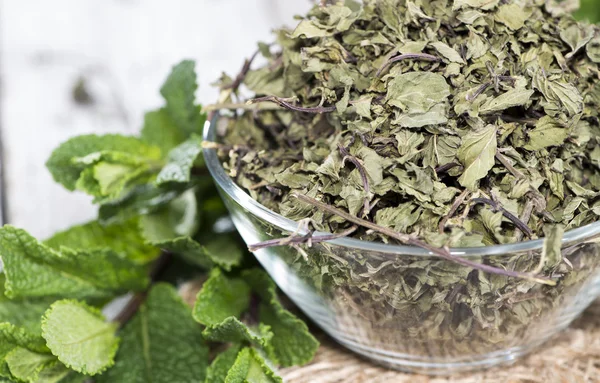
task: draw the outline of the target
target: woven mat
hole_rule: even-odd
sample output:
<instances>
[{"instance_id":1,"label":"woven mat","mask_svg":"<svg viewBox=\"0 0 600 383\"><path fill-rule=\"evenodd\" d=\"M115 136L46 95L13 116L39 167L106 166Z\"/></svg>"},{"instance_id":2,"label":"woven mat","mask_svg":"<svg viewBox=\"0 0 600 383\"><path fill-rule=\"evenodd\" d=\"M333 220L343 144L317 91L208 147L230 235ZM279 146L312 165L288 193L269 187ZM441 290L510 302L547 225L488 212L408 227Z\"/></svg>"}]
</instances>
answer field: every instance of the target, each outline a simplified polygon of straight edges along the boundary
<instances>
[{"instance_id":1,"label":"woven mat","mask_svg":"<svg viewBox=\"0 0 600 383\"><path fill-rule=\"evenodd\" d=\"M285 382L292 383L441 383L449 382L464 383L580 383L600 383L600 300L598 300L578 319L565 331L528 356L518 360L515 365L495 368L484 372L461 375L450 378L431 377L395 372L377 366L345 350L326 337L321 336L322 345L314 361L307 366L284 369L279 372Z\"/></svg>"}]
</instances>

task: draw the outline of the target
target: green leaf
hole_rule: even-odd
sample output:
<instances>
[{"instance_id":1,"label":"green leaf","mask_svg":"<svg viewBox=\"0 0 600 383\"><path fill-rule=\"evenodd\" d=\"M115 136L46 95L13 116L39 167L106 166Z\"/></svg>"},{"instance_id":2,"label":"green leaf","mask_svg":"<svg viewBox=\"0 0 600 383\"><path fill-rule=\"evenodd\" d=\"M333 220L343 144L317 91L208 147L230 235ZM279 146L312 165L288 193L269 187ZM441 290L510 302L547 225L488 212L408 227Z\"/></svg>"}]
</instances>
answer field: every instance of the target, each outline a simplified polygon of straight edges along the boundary
<instances>
[{"instance_id":1,"label":"green leaf","mask_svg":"<svg viewBox=\"0 0 600 383\"><path fill-rule=\"evenodd\" d=\"M169 187L160 187L153 184L146 184L137 186L120 198L101 205L99 211L99 223L106 225L126 221L140 215L152 213L159 210L163 207L182 194L190 186L180 187L169 185Z\"/></svg>"},{"instance_id":2,"label":"green leaf","mask_svg":"<svg viewBox=\"0 0 600 383\"><path fill-rule=\"evenodd\" d=\"M181 235L182 231L178 229L166 218L170 216L170 212L164 211L160 214L156 214L144 216L141 220L142 234L150 244L159 248L169 251L182 257L187 261L198 266L209 269L217 265L228 271L233 267L239 265L244 255L244 253L238 245L237 239L230 234L226 233L220 233L217 235L212 232L212 228L206 228L205 232L201 235L202 244L188 235Z\"/></svg>"},{"instance_id":3,"label":"green leaf","mask_svg":"<svg viewBox=\"0 0 600 383\"><path fill-rule=\"evenodd\" d=\"M205 383L220 383L224 382L230 369L231 369L235 362L236 362L237 356L241 348L241 345L232 345L225 351L217 355L207 370L206 376Z\"/></svg>"},{"instance_id":4,"label":"green leaf","mask_svg":"<svg viewBox=\"0 0 600 383\"><path fill-rule=\"evenodd\" d=\"M282 379L276 375L264 359L256 350L249 348L244 348L238 355L234 364L226 376L225 383L243 383L247 382L266 383L271 383L282 382Z\"/></svg>"},{"instance_id":5,"label":"green leaf","mask_svg":"<svg viewBox=\"0 0 600 383\"><path fill-rule=\"evenodd\" d=\"M273 352L270 342L273 336L269 326L260 323L255 329L248 326L235 317L229 317L219 323L209 325L203 330L202 334L206 340L217 342L249 343L261 346L271 353Z\"/></svg>"},{"instance_id":6,"label":"green leaf","mask_svg":"<svg viewBox=\"0 0 600 383\"><path fill-rule=\"evenodd\" d=\"M6 357L17 348L23 348L36 353L49 354L49 350L46 345L44 339L36 333L38 332L32 333L25 329L13 325L9 323L0 323L0 376L7 377L12 377ZM38 328L40 325L40 320L38 320Z\"/></svg>"},{"instance_id":7,"label":"green leaf","mask_svg":"<svg viewBox=\"0 0 600 383\"><path fill-rule=\"evenodd\" d=\"M524 27L525 22L531 15L531 11L528 9L517 4L502 4L499 8L495 18L499 22L505 25L511 29L516 31Z\"/></svg>"},{"instance_id":8,"label":"green leaf","mask_svg":"<svg viewBox=\"0 0 600 383\"><path fill-rule=\"evenodd\" d=\"M88 375L95 375L102 372L114 364L114 357L118 349L119 341L116 335L117 325L113 323L107 323L100 311L81 302L67 300L63 300L55 303L49 308L44 317L42 324L42 334L53 354L68 367L78 372Z\"/></svg>"},{"instance_id":9,"label":"green leaf","mask_svg":"<svg viewBox=\"0 0 600 383\"><path fill-rule=\"evenodd\" d=\"M554 269L563 261L562 248L562 242L564 234L564 226L560 225L553 225L544 229L545 236L542 251L542 264L545 269L550 270Z\"/></svg>"},{"instance_id":10,"label":"green leaf","mask_svg":"<svg viewBox=\"0 0 600 383\"><path fill-rule=\"evenodd\" d=\"M141 134L141 140L152 146L160 147L163 158L174 148L185 141L186 135L174 124L168 111L164 108L158 110L146 113L144 121L144 125Z\"/></svg>"},{"instance_id":11,"label":"green leaf","mask_svg":"<svg viewBox=\"0 0 600 383\"><path fill-rule=\"evenodd\" d=\"M38 379L36 383L80 383L89 382L86 376L69 369L63 364L57 360L54 364L42 370L39 375Z\"/></svg>"},{"instance_id":12,"label":"green leaf","mask_svg":"<svg viewBox=\"0 0 600 383\"><path fill-rule=\"evenodd\" d=\"M46 164L56 182L60 183L69 190L73 191L83 171L101 160L113 163L120 163L137 161L141 162L160 159L160 149L149 145L134 137L110 134L101 136L95 135L84 135L73 138L60 145L52 154Z\"/></svg>"},{"instance_id":13,"label":"green leaf","mask_svg":"<svg viewBox=\"0 0 600 383\"><path fill-rule=\"evenodd\" d=\"M0 323L9 323L15 326L25 329L28 333L41 336L41 330L40 325L42 317L47 308L56 300L52 298L30 299L8 299L4 294L4 279L0 277Z\"/></svg>"},{"instance_id":14,"label":"green leaf","mask_svg":"<svg viewBox=\"0 0 600 383\"><path fill-rule=\"evenodd\" d=\"M427 72L407 72L396 77L389 82L387 96L389 104L402 110L403 114L393 123L406 127L420 127L428 125L441 124L447 122L448 118L446 108L447 100L450 93L450 87L447 83L444 77L438 74Z\"/></svg>"},{"instance_id":15,"label":"green leaf","mask_svg":"<svg viewBox=\"0 0 600 383\"><path fill-rule=\"evenodd\" d=\"M195 71L195 62L190 60L185 60L175 66L161 89L161 93L167 103L166 109L174 123L180 130L188 135L194 133L200 134L206 117L201 113L199 108L195 104L195 93L197 89L197 77Z\"/></svg>"},{"instance_id":16,"label":"green leaf","mask_svg":"<svg viewBox=\"0 0 600 383\"><path fill-rule=\"evenodd\" d=\"M51 354L46 354L34 352L22 347L17 347L7 354L5 359L8 367L12 375L21 381L34 383L40 381L39 379L40 373L44 370L55 366L58 362L55 356Z\"/></svg>"},{"instance_id":17,"label":"green leaf","mask_svg":"<svg viewBox=\"0 0 600 383\"><path fill-rule=\"evenodd\" d=\"M497 137L496 139L497 128L492 125L488 125L487 127L479 130L467 133L462 139L462 143L458 151L458 157L464 168L463 173L459 179L461 185L475 191L477 187L476 184L479 179L484 178L494 165L497 146Z\"/></svg>"},{"instance_id":18,"label":"green leaf","mask_svg":"<svg viewBox=\"0 0 600 383\"><path fill-rule=\"evenodd\" d=\"M203 286L197 297L193 312L194 319L199 322L205 325L212 325L220 323L229 317L238 317L249 308L250 296L250 288L246 282L239 278L229 278L224 275L220 269L216 268L211 271L210 276Z\"/></svg>"},{"instance_id":19,"label":"green leaf","mask_svg":"<svg viewBox=\"0 0 600 383\"><path fill-rule=\"evenodd\" d=\"M122 339L121 346L117 355L115 366L97 379L99 383L111 383L115 382L140 383L151 382L155 383L188 382L199 382L203 381L208 363L208 349L202 338L200 326L193 320L189 309L178 296L173 287L166 284L156 284L149 294L147 299L133 319L126 325L121 334Z\"/></svg>"},{"instance_id":20,"label":"green leaf","mask_svg":"<svg viewBox=\"0 0 600 383\"><path fill-rule=\"evenodd\" d=\"M137 263L147 263L153 260L160 254L160 250L145 243L145 241L140 232L138 219L132 219L124 222L106 226L102 225L97 221L93 221L85 224L72 227L67 230L58 233L45 241L45 244L51 248L58 251L63 247L79 250L93 250L110 249L125 258Z\"/></svg>"},{"instance_id":21,"label":"green leaf","mask_svg":"<svg viewBox=\"0 0 600 383\"><path fill-rule=\"evenodd\" d=\"M172 182L182 183L186 183L190 181L191 171L197 158L198 158L202 151L202 140L199 136L193 135L192 137L174 149L169 153L167 165L162 169L157 178L157 183L159 185Z\"/></svg>"},{"instance_id":22,"label":"green leaf","mask_svg":"<svg viewBox=\"0 0 600 383\"><path fill-rule=\"evenodd\" d=\"M77 189L95 197L95 203L111 200L117 198L130 185L137 182L142 183L146 181L152 172L151 167L147 164L126 165L103 162L99 162L83 170L79 179L76 184Z\"/></svg>"},{"instance_id":23,"label":"green leaf","mask_svg":"<svg viewBox=\"0 0 600 383\"><path fill-rule=\"evenodd\" d=\"M10 298L37 297L65 297L78 299L91 298L108 298L132 290L142 290L148 285L148 278L144 269L122 258L112 251L93 251L85 252L63 248L61 252L54 250L38 241L23 230L7 225L0 229L0 257L4 264L6 296Z\"/></svg>"},{"instance_id":24,"label":"green leaf","mask_svg":"<svg viewBox=\"0 0 600 383\"><path fill-rule=\"evenodd\" d=\"M295 29L292 33L290 37L293 38L303 37L308 39L309 38L324 37L332 35L332 32L327 30L327 29L320 26L315 25L312 21L308 20L302 20Z\"/></svg>"},{"instance_id":25,"label":"green leaf","mask_svg":"<svg viewBox=\"0 0 600 383\"><path fill-rule=\"evenodd\" d=\"M42 337L36 334L28 332L26 329L15 326L9 323L0 323L0 377L5 377L10 378L12 375L5 358L14 350L18 347L22 347L34 352L47 353L49 352ZM38 328L40 324L38 319Z\"/></svg>"},{"instance_id":26,"label":"green leaf","mask_svg":"<svg viewBox=\"0 0 600 383\"><path fill-rule=\"evenodd\" d=\"M525 105L530 102L531 98L535 91L522 88L517 89L512 89L504 93L499 96L489 100L483 105L481 106L480 113L483 114L489 114L494 113L508 109L512 107Z\"/></svg>"},{"instance_id":27,"label":"green leaf","mask_svg":"<svg viewBox=\"0 0 600 383\"><path fill-rule=\"evenodd\" d=\"M535 151L548 147L562 145L569 135L569 129L550 116L544 116L537 121L534 129L528 133L529 138L529 142L525 147L525 149Z\"/></svg>"},{"instance_id":28,"label":"green leaf","mask_svg":"<svg viewBox=\"0 0 600 383\"><path fill-rule=\"evenodd\" d=\"M430 43L441 55L451 62L465 64L464 60L458 52L453 48L442 42L441 41Z\"/></svg>"},{"instance_id":29,"label":"green leaf","mask_svg":"<svg viewBox=\"0 0 600 383\"><path fill-rule=\"evenodd\" d=\"M250 287L240 278L229 278L223 275L220 269L215 268L197 296L193 314L195 320L207 326L203 332L204 337L210 341L242 343L243 342L254 343L261 346L270 351L270 340L273 335L267 326L260 324L257 329L252 329L237 319L249 307L250 295Z\"/></svg>"},{"instance_id":30,"label":"green leaf","mask_svg":"<svg viewBox=\"0 0 600 383\"><path fill-rule=\"evenodd\" d=\"M210 268L215 265L219 266L228 271L240 264L243 254L236 242L227 235L220 235L210 239L206 239L207 243L203 245L189 237L180 237L175 239L158 242L150 242L154 245L180 255L184 257L189 262L205 268Z\"/></svg>"},{"instance_id":31,"label":"green leaf","mask_svg":"<svg viewBox=\"0 0 600 383\"><path fill-rule=\"evenodd\" d=\"M30 350L43 353L49 351L45 343L41 336L35 333L31 333L25 329L9 323L0 323L0 344L10 344L26 348ZM41 322L41 317L39 324Z\"/></svg>"},{"instance_id":32,"label":"green leaf","mask_svg":"<svg viewBox=\"0 0 600 383\"><path fill-rule=\"evenodd\" d=\"M150 239L154 241L159 241L172 239L181 236L192 236L197 232L199 225L200 218L198 212L198 204L196 194L194 189L190 189L156 212L141 217L139 225L145 240ZM206 201L203 201L204 208Z\"/></svg>"},{"instance_id":33,"label":"green leaf","mask_svg":"<svg viewBox=\"0 0 600 383\"><path fill-rule=\"evenodd\" d=\"M274 335L270 342L274 353L272 357L274 359L283 366L301 365L307 363L313 359L315 354L319 347L319 342L310 333L306 324L282 306L277 296L276 286L269 276L264 271L257 269L244 271L243 275L244 279L260 297L262 301L259 314L260 322L269 326Z\"/></svg>"},{"instance_id":34,"label":"green leaf","mask_svg":"<svg viewBox=\"0 0 600 383\"><path fill-rule=\"evenodd\" d=\"M500 0L455 0L452 10L457 10L470 7L473 8L485 10L490 10L496 7L500 2Z\"/></svg>"},{"instance_id":35,"label":"green leaf","mask_svg":"<svg viewBox=\"0 0 600 383\"><path fill-rule=\"evenodd\" d=\"M562 105L562 110L569 116L573 116L582 112L584 108L584 100L580 90L572 84L563 81L555 80L551 80L542 73L538 73L533 79L532 83L534 88L541 92L546 100L546 104L543 105L545 110L550 115L554 115L553 111L557 109L557 107Z\"/></svg>"}]
</instances>

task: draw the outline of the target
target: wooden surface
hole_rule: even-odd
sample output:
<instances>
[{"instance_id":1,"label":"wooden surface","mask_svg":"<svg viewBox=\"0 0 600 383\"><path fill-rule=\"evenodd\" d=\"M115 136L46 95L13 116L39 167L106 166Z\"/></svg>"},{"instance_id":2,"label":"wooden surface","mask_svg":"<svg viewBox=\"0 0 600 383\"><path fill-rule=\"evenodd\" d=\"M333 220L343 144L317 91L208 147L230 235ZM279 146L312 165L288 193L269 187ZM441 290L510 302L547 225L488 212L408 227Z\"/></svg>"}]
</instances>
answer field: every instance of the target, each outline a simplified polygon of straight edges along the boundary
<instances>
[{"instance_id":1,"label":"wooden surface","mask_svg":"<svg viewBox=\"0 0 600 383\"><path fill-rule=\"evenodd\" d=\"M159 106L161 102L158 90L172 65L185 58L197 60L200 85L198 96L203 103L211 103L217 92L208 85L224 71L236 74L246 56L252 55L258 40L269 41L271 29L284 23L291 24L293 15L304 11L311 3L306 0L0 0L0 77L2 86L0 107L6 217L8 222L28 230L38 237L47 237L55 231L95 217L95 209L88 198L80 193L70 193L54 183L44 165L52 149L71 136L80 134L117 132L135 134L140 130L143 111ZM88 106L77 105L70 94L78 78L86 78L94 103Z\"/></svg>"}]
</instances>

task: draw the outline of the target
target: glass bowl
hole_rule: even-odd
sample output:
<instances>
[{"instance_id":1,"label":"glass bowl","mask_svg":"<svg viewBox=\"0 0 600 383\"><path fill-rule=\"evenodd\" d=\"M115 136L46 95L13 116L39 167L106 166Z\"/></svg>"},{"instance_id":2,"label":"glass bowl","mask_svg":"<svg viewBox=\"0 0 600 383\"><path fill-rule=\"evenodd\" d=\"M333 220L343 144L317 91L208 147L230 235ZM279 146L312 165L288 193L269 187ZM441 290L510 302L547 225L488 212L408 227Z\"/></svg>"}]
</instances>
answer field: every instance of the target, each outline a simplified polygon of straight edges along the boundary
<instances>
[{"instance_id":1,"label":"glass bowl","mask_svg":"<svg viewBox=\"0 0 600 383\"><path fill-rule=\"evenodd\" d=\"M288 246L263 249L254 252L257 258L285 294L313 321L343 346L379 364L404 371L438 375L481 369L511 362L534 349L566 327L600 294L600 222L564 233L561 264L551 272L558 282L556 286L547 286L524 280L483 273L439 258L420 248L342 238L302 247L302 251ZM218 187L235 225L248 245L286 236L298 230L299 224L270 210L253 199L227 175L214 149L206 148L204 152L205 161ZM498 267L532 273L540 263L543 240L533 240L514 244L450 250L453 254ZM217 142L218 114L205 127L204 140Z\"/></svg>"}]
</instances>

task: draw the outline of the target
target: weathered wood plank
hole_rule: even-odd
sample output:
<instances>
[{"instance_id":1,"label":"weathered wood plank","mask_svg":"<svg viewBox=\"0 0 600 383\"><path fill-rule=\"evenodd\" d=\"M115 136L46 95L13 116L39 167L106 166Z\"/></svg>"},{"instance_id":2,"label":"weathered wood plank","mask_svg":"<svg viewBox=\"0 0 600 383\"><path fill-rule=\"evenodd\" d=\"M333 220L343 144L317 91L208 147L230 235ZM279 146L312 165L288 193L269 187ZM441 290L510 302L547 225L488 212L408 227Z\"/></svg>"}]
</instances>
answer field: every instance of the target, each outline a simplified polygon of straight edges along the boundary
<instances>
[{"instance_id":1,"label":"weathered wood plank","mask_svg":"<svg viewBox=\"0 0 600 383\"><path fill-rule=\"evenodd\" d=\"M88 198L78 193L69 193L53 182L44 165L52 149L67 138L77 134L118 132L135 134L140 127L143 111L161 104L158 88L172 65L183 58L197 59L201 85L199 96L202 101L211 102L217 93L209 85L223 70L233 73L237 72L244 58L254 52L256 40L270 40L269 31L309 6L309 1L249 0L179 0L175 1L149 0L93 0L17 1L1 0L0 20L3 31L0 38L3 91L1 102L8 218L11 223L29 229L34 235L44 237L61 228L92 218L96 214ZM80 76L86 77L95 104L87 106L78 105L72 101L71 90Z\"/></svg>"}]
</instances>

